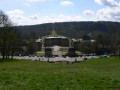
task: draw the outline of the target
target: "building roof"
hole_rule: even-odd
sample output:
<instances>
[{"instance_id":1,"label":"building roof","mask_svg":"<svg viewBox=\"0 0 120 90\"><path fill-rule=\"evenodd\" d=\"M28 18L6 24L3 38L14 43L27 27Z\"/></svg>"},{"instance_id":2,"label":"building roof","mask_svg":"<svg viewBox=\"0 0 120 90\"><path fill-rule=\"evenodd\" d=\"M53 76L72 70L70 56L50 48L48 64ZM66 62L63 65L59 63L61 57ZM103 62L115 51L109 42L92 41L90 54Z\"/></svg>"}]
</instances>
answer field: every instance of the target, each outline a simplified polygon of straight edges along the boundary
<instances>
[{"instance_id":1,"label":"building roof","mask_svg":"<svg viewBox=\"0 0 120 90\"><path fill-rule=\"evenodd\" d=\"M45 38L49 39L56 38L67 38L63 36L46 36Z\"/></svg>"}]
</instances>

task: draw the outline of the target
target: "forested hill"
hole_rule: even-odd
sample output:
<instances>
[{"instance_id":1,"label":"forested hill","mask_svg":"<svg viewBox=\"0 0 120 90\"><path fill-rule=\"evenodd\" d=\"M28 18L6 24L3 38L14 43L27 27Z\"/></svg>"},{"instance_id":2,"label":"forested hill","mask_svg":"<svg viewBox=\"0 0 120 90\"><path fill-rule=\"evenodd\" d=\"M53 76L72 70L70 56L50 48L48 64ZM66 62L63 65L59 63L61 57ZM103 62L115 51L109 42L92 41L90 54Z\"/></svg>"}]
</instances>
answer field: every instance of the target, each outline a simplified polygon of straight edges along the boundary
<instances>
[{"instance_id":1,"label":"forested hill","mask_svg":"<svg viewBox=\"0 0 120 90\"><path fill-rule=\"evenodd\" d=\"M50 23L37 25L23 26L17 26L17 28L21 33L22 31L22 36L25 38L37 38L47 35L51 34L52 30L54 29L57 33L59 35L68 36L66 37L75 38L80 38L84 35L86 35L90 33L93 37L95 37L101 34L108 35L113 35L117 34L115 33L120 34L120 23L116 22L102 22L104 21L95 22L89 21L91 22L69 22L53 23L55 24Z\"/></svg>"}]
</instances>

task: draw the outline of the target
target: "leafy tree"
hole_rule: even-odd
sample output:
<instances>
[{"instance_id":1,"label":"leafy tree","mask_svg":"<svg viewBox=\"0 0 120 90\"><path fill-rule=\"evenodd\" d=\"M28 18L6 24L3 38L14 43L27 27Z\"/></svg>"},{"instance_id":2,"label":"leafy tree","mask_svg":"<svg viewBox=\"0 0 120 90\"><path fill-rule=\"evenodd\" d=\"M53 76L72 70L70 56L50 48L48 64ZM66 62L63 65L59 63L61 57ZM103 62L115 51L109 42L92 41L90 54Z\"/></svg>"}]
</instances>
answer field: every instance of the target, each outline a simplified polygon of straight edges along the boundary
<instances>
[{"instance_id":1,"label":"leafy tree","mask_svg":"<svg viewBox=\"0 0 120 90\"><path fill-rule=\"evenodd\" d=\"M28 42L27 51L28 56L29 54L33 55L35 52L35 43L32 41L30 41Z\"/></svg>"}]
</instances>

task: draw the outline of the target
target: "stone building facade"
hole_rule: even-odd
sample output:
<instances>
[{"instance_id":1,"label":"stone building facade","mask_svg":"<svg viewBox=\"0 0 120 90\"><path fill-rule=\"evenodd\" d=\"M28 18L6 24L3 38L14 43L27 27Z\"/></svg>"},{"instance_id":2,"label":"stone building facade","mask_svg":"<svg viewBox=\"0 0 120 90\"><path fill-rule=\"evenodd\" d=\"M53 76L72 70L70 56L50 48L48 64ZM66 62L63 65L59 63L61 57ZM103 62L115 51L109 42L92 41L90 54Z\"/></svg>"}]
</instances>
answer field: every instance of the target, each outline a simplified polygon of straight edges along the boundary
<instances>
[{"instance_id":1,"label":"stone building facade","mask_svg":"<svg viewBox=\"0 0 120 90\"><path fill-rule=\"evenodd\" d=\"M44 42L44 47L58 46L65 47L69 47L70 46L70 42L68 38L62 36L54 37L48 36L50 37L45 37Z\"/></svg>"}]
</instances>

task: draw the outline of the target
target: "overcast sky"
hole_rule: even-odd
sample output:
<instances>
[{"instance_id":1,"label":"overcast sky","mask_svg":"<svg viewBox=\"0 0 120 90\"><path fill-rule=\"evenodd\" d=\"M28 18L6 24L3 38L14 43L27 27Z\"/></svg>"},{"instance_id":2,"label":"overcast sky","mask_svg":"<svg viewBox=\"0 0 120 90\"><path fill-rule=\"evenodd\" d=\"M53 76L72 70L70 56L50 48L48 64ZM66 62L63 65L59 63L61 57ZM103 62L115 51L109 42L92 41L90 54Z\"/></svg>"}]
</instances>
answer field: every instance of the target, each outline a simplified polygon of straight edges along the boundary
<instances>
[{"instance_id":1,"label":"overcast sky","mask_svg":"<svg viewBox=\"0 0 120 90\"><path fill-rule=\"evenodd\" d=\"M45 23L61 22L76 21L115 21L120 22L120 0L0 0L0 9L4 11L16 25L31 25Z\"/></svg>"}]
</instances>

